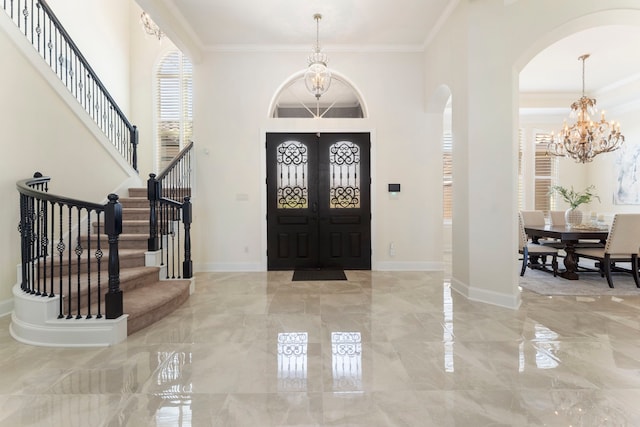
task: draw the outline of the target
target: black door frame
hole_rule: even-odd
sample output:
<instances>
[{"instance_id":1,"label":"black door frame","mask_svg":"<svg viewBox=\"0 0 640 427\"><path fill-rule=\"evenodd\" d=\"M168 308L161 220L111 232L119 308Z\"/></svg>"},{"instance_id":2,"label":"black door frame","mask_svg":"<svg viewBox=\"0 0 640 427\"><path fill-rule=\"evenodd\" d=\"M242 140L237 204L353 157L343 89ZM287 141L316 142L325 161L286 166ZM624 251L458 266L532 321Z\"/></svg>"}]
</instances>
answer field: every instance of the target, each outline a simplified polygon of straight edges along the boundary
<instances>
[{"instance_id":1,"label":"black door frame","mask_svg":"<svg viewBox=\"0 0 640 427\"><path fill-rule=\"evenodd\" d=\"M369 264L366 268L370 270L374 269L374 260L373 253L375 232L373 210L375 203L375 191L373 191L375 150L375 132L370 129L344 130L337 130L334 128L326 131L319 131L315 130L311 131L303 129L293 131L291 130L263 130L261 141L261 170L265 178L267 175L267 161L266 146L265 142L268 134L323 134L366 134L368 142L368 166L369 188L368 210L369 214L368 223L368 244L367 251L369 256L368 259ZM262 227L262 249L263 247L261 266L260 270L264 271L268 270L268 257L267 253L268 241L267 208L268 188L267 190L266 179L263 183L261 194L262 207L265 220Z\"/></svg>"}]
</instances>

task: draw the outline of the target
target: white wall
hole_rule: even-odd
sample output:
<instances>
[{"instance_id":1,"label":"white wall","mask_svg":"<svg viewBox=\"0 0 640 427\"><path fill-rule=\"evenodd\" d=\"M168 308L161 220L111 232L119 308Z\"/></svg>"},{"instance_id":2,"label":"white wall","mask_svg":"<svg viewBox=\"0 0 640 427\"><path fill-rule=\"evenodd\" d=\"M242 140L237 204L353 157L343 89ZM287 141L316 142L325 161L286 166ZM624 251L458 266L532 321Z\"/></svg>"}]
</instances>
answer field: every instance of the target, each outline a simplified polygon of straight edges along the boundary
<instances>
[{"instance_id":1,"label":"white wall","mask_svg":"<svg viewBox=\"0 0 640 427\"><path fill-rule=\"evenodd\" d=\"M630 160L630 152L639 150L640 144L640 108L635 108L626 112L618 112L614 109L607 109L607 117L621 122L622 132L625 137L625 142L619 151L600 155L588 166L589 182L594 184L600 197L600 203L596 202L591 204L591 209L609 216L615 213L635 213L640 212L640 205L630 205L614 204L613 195L617 188L617 181L620 163L626 160ZM640 180L640 159L636 159L635 163L636 173L636 178Z\"/></svg>"},{"instance_id":2,"label":"white wall","mask_svg":"<svg viewBox=\"0 0 640 427\"><path fill-rule=\"evenodd\" d=\"M315 120L268 119L269 103L280 85L305 65L305 53L279 52L215 52L206 54L194 70L194 138L197 145L197 190L194 212L194 259L197 270L265 269L265 195L264 134L268 131L368 131L372 133L373 268L395 269L409 266L413 269L441 268L442 256L441 202L434 208L432 201L441 199L441 139L428 139L422 85L423 65L421 53L387 53L369 54L328 52L332 66L351 81L363 95L370 115L369 119ZM391 199L387 191L387 183L401 183L402 190L397 199ZM396 246L396 255L391 257L387 248L392 241ZM247 195L247 200L238 200L238 195Z\"/></svg>"},{"instance_id":3,"label":"white wall","mask_svg":"<svg viewBox=\"0 0 640 427\"><path fill-rule=\"evenodd\" d=\"M48 0L47 2L55 14L105 86L114 98L125 115L130 115L130 89L129 82L130 62L129 58L130 40L130 9L134 7L131 0L94 0L88 1Z\"/></svg>"}]
</instances>

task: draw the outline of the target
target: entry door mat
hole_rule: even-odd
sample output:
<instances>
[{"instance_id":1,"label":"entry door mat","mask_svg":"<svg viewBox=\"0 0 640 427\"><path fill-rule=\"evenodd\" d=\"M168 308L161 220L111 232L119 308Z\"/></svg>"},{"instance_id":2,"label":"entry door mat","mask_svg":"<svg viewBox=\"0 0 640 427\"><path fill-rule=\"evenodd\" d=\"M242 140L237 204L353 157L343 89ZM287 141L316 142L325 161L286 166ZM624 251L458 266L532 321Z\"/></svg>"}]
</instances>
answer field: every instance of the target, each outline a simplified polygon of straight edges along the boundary
<instances>
[{"instance_id":1,"label":"entry door mat","mask_svg":"<svg viewBox=\"0 0 640 427\"><path fill-rule=\"evenodd\" d=\"M348 280L343 270L339 269L295 269L293 276L292 281L325 281Z\"/></svg>"}]
</instances>

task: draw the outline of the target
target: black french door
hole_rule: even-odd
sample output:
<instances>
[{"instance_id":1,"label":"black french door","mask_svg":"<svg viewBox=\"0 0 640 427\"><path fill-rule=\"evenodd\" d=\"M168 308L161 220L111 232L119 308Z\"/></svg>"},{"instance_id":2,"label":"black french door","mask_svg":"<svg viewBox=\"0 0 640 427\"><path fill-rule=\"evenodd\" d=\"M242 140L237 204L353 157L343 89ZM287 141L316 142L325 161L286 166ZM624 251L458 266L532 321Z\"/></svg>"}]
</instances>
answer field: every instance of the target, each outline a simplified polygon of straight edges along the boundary
<instances>
[{"instance_id":1,"label":"black french door","mask_svg":"<svg viewBox=\"0 0 640 427\"><path fill-rule=\"evenodd\" d=\"M370 154L370 134L363 133L268 133L266 144L267 178L267 257L269 270L285 270L299 268L371 269Z\"/></svg>"}]
</instances>

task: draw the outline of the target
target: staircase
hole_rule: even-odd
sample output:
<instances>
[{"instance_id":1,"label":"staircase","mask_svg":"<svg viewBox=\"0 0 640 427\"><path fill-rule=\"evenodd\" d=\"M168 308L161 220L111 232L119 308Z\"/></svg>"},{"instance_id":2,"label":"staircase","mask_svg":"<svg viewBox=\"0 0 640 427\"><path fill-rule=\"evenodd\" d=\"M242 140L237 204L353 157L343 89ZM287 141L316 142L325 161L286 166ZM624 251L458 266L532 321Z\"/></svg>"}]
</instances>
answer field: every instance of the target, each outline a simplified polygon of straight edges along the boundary
<instances>
[{"instance_id":1,"label":"staircase","mask_svg":"<svg viewBox=\"0 0 640 427\"><path fill-rule=\"evenodd\" d=\"M145 256L149 234L149 204L146 187L129 189L129 197L119 199L123 209L123 229L119 239L120 269L120 284L124 297L124 313L128 315L127 326L127 335L134 333L159 320L175 310L189 298L193 279L181 279L163 280L166 275L163 266L145 266Z\"/></svg>"},{"instance_id":2,"label":"staircase","mask_svg":"<svg viewBox=\"0 0 640 427\"><path fill-rule=\"evenodd\" d=\"M191 213L190 192L184 193L183 189L190 189L192 141L147 188L129 190L128 198L110 194L106 204L83 201L54 194L48 187L50 178L38 173L31 178L17 182L20 199L20 264L17 272L18 280L13 289L14 307L10 328L13 338L25 343L48 346L93 346L114 344L166 316L187 300L194 285L190 235ZM4 2L0 14L0 30L6 32L48 82L60 90L60 83L69 90L58 92L129 176L121 185L139 185L137 162L138 130L123 113L45 1L32 2ZM153 197L147 191L153 187ZM179 199L167 199L175 194Z\"/></svg>"},{"instance_id":3,"label":"staircase","mask_svg":"<svg viewBox=\"0 0 640 427\"><path fill-rule=\"evenodd\" d=\"M119 200L122 211L122 232L118 237L116 262L119 266L119 290L124 314L109 318L105 300L114 295L110 290L111 282L108 266L111 264L103 220L91 224L92 232L82 236L76 246L76 236L70 242L53 238L46 256L37 256L28 269L21 271L31 277L30 293L21 288L22 278L19 270L19 282L13 287L14 307L10 329L11 335L17 340L28 344L47 346L101 346L110 345L123 341L126 337L164 318L187 300L195 285L195 278L180 279L182 272L163 265L161 251L148 252L149 221L150 211L146 188L140 189L130 189L128 196ZM169 271L179 279L168 279ZM42 215L44 204L35 210ZM34 224L45 224L38 219ZM41 242L46 233L39 236ZM64 250L58 253L59 246Z\"/></svg>"}]
</instances>

